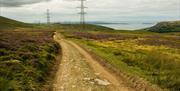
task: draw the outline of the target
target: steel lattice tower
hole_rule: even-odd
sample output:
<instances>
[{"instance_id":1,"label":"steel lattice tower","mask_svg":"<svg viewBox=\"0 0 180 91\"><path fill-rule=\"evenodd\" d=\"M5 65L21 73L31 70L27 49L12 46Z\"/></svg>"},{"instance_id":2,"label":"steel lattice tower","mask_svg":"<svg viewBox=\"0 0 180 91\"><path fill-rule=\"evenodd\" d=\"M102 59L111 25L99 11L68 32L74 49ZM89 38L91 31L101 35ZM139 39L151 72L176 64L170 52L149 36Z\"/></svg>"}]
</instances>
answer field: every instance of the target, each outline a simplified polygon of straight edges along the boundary
<instances>
[{"instance_id":1,"label":"steel lattice tower","mask_svg":"<svg viewBox=\"0 0 180 91\"><path fill-rule=\"evenodd\" d=\"M2 16L2 9L3 5L2 2L3 4L2 0L0 0L0 16Z\"/></svg>"},{"instance_id":2,"label":"steel lattice tower","mask_svg":"<svg viewBox=\"0 0 180 91\"><path fill-rule=\"evenodd\" d=\"M47 16L47 23L49 26L50 22L50 12L48 8L47 10L47 14L46 12Z\"/></svg>"},{"instance_id":3,"label":"steel lattice tower","mask_svg":"<svg viewBox=\"0 0 180 91\"><path fill-rule=\"evenodd\" d=\"M80 8L80 14L79 12L80 16L80 24L84 25L83 26L84 29L85 21L85 13L86 15L85 8L86 8L88 7L85 7L84 2L85 1L87 0L80 0L81 4L80 7L77 8Z\"/></svg>"}]
</instances>

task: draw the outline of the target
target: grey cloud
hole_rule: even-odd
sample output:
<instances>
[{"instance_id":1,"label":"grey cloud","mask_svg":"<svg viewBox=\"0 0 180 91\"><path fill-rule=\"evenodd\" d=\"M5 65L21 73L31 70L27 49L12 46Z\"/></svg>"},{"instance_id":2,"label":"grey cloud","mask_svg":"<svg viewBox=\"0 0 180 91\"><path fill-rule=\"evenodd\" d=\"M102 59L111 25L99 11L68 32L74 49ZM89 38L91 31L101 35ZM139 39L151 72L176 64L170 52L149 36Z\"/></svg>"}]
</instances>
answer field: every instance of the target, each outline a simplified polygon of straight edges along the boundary
<instances>
[{"instance_id":1,"label":"grey cloud","mask_svg":"<svg viewBox=\"0 0 180 91\"><path fill-rule=\"evenodd\" d=\"M100 20L105 21L127 21L125 20L131 21L135 20L140 21L147 21L156 20L154 21L163 20L180 20L180 0L86 0L85 4L88 8L86 9L87 15L87 20L96 21ZM17 7L19 8L2 8L2 14L5 13L4 15L8 16L8 17L20 20L27 22L32 22L36 20L46 21L46 15L43 13L46 12L46 8L44 7L48 7L51 11L52 19L50 20L55 21L64 21L79 20L79 17L77 13L80 9L74 8L79 6L80 4L79 0L0 0L6 2L6 5L4 2L4 5L11 7ZM34 4L32 3L37 3L44 2L45 1L50 1L52 2L38 4ZM26 5L28 4L32 4L34 5L29 5L25 7L18 7L19 6ZM76 1L74 2L68 2L70 1Z\"/></svg>"},{"instance_id":2,"label":"grey cloud","mask_svg":"<svg viewBox=\"0 0 180 91\"><path fill-rule=\"evenodd\" d=\"M0 3L1 7L19 7L25 5L38 3L48 1L52 1L50 0L0 0Z\"/></svg>"}]
</instances>

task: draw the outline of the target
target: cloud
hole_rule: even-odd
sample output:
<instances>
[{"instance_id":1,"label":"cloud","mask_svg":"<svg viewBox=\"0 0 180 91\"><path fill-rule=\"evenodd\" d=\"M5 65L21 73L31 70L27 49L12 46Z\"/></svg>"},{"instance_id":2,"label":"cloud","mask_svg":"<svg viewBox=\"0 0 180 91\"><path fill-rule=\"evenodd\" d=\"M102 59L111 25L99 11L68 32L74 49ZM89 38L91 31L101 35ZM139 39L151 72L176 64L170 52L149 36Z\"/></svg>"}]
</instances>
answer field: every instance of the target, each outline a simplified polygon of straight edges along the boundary
<instances>
[{"instance_id":1,"label":"cloud","mask_svg":"<svg viewBox=\"0 0 180 91\"><path fill-rule=\"evenodd\" d=\"M87 21L147 21L176 20L180 20L180 0L87 0L84 5L88 7L86 10L87 13L86 18ZM49 8L51 13L51 20L52 22L57 21L79 21L79 15L77 14L80 10L76 7L80 6L80 4L79 0L47 0L48 2L44 2L45 0L2 0L6 2L12 2L10 3L14 5L7 4L9 5L6 4L6 6L10 6L13 8L8 8L6 7L2 8L2 14L5 16L16 19L26 22L30 22L39 21L45 22L46 20L46 9ZM20 7L14 7L16 6L22 6Z\"/></svg>"},{"instance_id":2,"label":"cloud","mask_svg":"<svg viewBox=\"0 0 180 91\"><path fill-rule=\"evenodd\" d=\"M38 3L47 1L51 1L49 0L2 0L0 1L1 7L19 7L25 5Z\"/></svg>"}]
</instances>

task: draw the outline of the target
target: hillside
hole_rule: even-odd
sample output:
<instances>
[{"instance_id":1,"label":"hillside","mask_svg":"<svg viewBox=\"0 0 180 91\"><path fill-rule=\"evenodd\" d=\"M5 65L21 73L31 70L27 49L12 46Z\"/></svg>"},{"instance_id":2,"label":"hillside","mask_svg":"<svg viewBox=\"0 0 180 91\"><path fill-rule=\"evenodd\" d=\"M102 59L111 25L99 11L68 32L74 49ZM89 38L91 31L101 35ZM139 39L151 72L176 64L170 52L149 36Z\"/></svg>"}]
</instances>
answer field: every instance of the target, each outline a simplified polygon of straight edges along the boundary
<instances>
[{"instance_id":1,"label":"hillside","mask_svg":"<svg viewBox=\"0 0 180 91\"><path fill-rule=\"evenodd\" d=\"M49 86L50 82L49 79L53 78L53 74L49 73L55 71L57 61L55 61L56 54L58 54L60 50L60 48L58 44L53 40L53 31L42 31L45 29L33 28L36 27L32 25L3 17L0 16L0 91L35 91L33 90L38 91L41 89L48 89L50 85ZM14 29L18 30L16 31L10 31ZM43 91L45 91L46 90L40 90Z\"/></svg>"},{"instance_id":2,"label":"hillside","mask_svg":"<svg viewBox=\"0 0 180 91\"><path fill-rule=\"evenodd\" d=\"M180 58L180 50L179 33L167 33L163 34L146 31L127 31L120 30L116 31L110 28L96 25L87 24L83 26L79 24L63 24L55 23L50 26L46 24L35 24L33 25L2 17L0 17L0 30L7 30L7 31L0 31L0 91L17 91L21 90L26 91L47 91L47 89L58 91L64 90L73 91L87 91L89 88L98 91L161 91L161 89L167 89L171 91L179 91L179 80ZM150 31L159 32L179 31L179 21L174 22L162 22L153 27L149 28ZM16 31L8 31L9 29L13 29L17 27Z\"/></svg>"},{"instance_id":3,"label":"hillside","mask_svg":"<svg viewBox=\"0 0 180 91\"><path fill-rule=\"evenodd\" d=\"M138 78L142 79L141 78L150 83L155 84L163 89L168 89L171 91L179 91L179 81L180 81L179 77L180 73L179 74L180 61L179 63L180 57L179 53L180 51L180 42L179 37L180 39L179 33L168 33L162 34L158 33L144 32L140 31L136 32L137 31L129 32L131 31L126 32L122 31L113 33L101 31L96 32L87 31L89 32L76 31L71 34L65 31L67 33L62 33L66 36L65 37L71 40L84 47L84 49L87 49L93 57L99 59L98 62L99 62L120 76L124 76L124 79L128 79L125 81L128 81L130 85L135 88L141 88L136 91L146 91L144 90L140 90L145 87L144 83ZM113 91L122 91L120 90L110 90ZM153 90L146 90L149 91L155 91ZM154 90L157 91L161 91L159 90ZM124 91L126 90L121 90Z\"/></svg>"},{"instance_id":4,"label":"hillside","mask_svg":"<svg viewBox=\"0 0 180 91\"><path fill-rule=\"evenodd\" d=\"M86 24L83 26L79 24L58 24L60 25L56 24L59 26L61 26L62 29L67 31L70 30L68 31L73 31L82 30L83 27L83 31L109 31L114 30L114 29L102 26L90 24Z\"/></svg>"},{"instance_id":5,"label":"hillside","mask_svg":"<svg viewBox=\"0 0 180 91\"><path fill-rule=\"evenodd\" d=\"M167 32L180 32L180 21L173 21L171 22L161 22L150 28L149 27L149 31L158 32L162 32L160 33Z\"/></svg>"},{"instance_id":6,"label":"hillside","mask_svg":"<svg viewBox=\"0 0 180 91\"><path fill-rule=\"evenodd\" d=\"M14 20L0 16L0 28L1 30L8 29L12 29L18 27L27 27L31 25L26 23L25 23Z\"/></svg>"},{"instance_id":7,"label":"hillside","mask_svg":"<svg viewBox=\"0 0 180 91\"><path fill-rule=\"evenodd\" d=\"M43 31L43 32L39 30L33 31L28 31L24 29L22 29L18 31L1 31L0 34L0 91L40 91L46 82L51 76L50 72L52 72L56 65L55 57L58 52L60 48L58 44L54 41L52 37L53 33L52 31ZM46 90L41 90L44 91Z\"/></svg>"}]
</instances>

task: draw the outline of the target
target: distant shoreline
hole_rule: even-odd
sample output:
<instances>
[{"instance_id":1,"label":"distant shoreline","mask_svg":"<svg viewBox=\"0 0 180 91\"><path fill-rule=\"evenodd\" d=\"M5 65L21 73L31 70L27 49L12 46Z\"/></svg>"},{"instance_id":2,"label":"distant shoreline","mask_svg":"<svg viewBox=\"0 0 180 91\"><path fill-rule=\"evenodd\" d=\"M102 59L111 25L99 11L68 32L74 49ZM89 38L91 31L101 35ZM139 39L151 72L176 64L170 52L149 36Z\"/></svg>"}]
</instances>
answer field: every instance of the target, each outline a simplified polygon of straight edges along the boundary
<instances>
[{"instance_id":1,"label":"distant shoreline","mask_svg":"<svg viewBox=\"0 0 180 91\"><path fill-rule=\"evenodd\" d=\"M106 27L112 28L116 30L135 30L147 28L151 27L157 24L155 23L132 23L126 24L116 23L114 24L96 24L94 25L98 25Z\"/></svg>"},{"instance_id":2,"label":"distant shoreline","mask_svg":"<svg viewBox=\"0 0 180 91\"><path fill-rule=\"evenodd\" d=\"M140 23L142 22L136 22L138 23L134 22L133 23L131 22L127 23L129 22L116 22L118 23L114 22L85 22L88 24L96 24L94 25L101 24L108 24L106 25L110 24L108 25L113 24L119 24L124 25L137 24L144 24L144 25L148 24L146 25L151 24L155 24L151 22L144 22ZM79 24L79 22L59 22L62 24Z\"/></svg>"}]
</instances>

